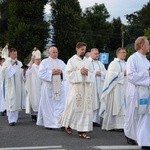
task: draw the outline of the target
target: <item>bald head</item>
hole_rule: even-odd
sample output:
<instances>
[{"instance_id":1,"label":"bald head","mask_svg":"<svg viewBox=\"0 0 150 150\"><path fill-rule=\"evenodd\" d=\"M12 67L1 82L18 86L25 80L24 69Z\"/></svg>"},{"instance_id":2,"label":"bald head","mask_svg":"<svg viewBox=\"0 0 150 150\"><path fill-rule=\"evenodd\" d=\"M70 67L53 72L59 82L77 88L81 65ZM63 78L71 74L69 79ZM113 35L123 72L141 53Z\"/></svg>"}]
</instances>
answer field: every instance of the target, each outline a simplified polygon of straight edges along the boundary
<instances>
[{"instance_id":1,"label":"bald head","mask_svg":"<svg viewBox=\"0 0 150 150\"><path fill-rule=\"evenodd\" d=\"M54 59L56 59L58 56L58 49L57 48L53 46L54 47L50 47L49 52L49 56Z\"/></svg>"},{"instance_id":2,"label":"bald head","mask_svg":"<svg viewBox=\"0 0 150 150\"><path fill-rule=\"evenodd\" d=\"M90 55L93 60L98 60L99 58L99 52L97 48L92 48L91 51Z\"/></svg>"}]
</instances>

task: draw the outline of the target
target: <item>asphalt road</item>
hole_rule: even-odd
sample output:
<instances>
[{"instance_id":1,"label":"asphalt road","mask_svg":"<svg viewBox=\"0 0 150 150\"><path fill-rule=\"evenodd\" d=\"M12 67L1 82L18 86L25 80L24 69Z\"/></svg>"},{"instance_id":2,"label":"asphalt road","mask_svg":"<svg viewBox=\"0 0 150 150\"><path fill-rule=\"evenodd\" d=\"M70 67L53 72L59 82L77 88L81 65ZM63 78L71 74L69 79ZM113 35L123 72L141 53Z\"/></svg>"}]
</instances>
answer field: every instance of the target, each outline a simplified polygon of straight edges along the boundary
<instances>
[{"instance_id":1,"label":"asphalt road","mask_svg":"<svg viewBox=\"0 0 150 150\"><path fill-rule=\"evenodd\" d=\"M30 115L27 115L22 111L19 116L19 120L16 126L12 127L8 125L7 118L6 116L0 116L0 150L19 150L24 149L28 150L31 149L38 150L36 149L49 150L92 150L97 149L101 150L112 149L124 149L129 150L136 149L140 149L140 147L136 146L131 146L126 143L126 140L123 133L119 132L111 131L104 131L99 127L94 127L94 131L90 133L91 138L90 140L79 138L77 133L75 130L72 135L69 135L60 129L54 130L49 130L42 127L37 126L34 122L31 121L31 119Z\"/></svg>"}]
</instances>

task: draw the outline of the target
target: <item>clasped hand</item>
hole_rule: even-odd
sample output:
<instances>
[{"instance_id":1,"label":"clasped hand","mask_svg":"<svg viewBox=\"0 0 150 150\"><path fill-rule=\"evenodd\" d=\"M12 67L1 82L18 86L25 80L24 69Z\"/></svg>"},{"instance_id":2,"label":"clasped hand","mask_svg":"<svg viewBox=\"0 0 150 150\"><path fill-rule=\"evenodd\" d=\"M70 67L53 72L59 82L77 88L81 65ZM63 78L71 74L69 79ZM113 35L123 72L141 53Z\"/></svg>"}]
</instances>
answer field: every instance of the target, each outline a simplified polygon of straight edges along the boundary
<instances>
[{"instance_id":1,"label":"clasped hand","mask_svg":"<svg viewBox=\"0 0 150 150\"><path fill-rule=\"evenodd\" d=\"M59 69L53 69L52 72L53 75L59 75L63 72Z\"/></svg>"},{"instance_id":2,"label":"clasped hand","mask_svg":"<svg viewBox=\"0 0 150 150\"><path fill-rule=\"evenodd\" d=\"M84 66L82 69L81 67L81 71L80 69L82 75L88 75L88 68L87 70Z\"/></svg>"},{"instance_id":3,"label":"clasped hand","mask_svg":"<svg viewBox=\"0 0 150 150\"><path fill-rule=\"evenodd\" d=\"M101 76L101 72L99 71L97 71L95 75L97 76Z\"/></svg>"}]
</instances>

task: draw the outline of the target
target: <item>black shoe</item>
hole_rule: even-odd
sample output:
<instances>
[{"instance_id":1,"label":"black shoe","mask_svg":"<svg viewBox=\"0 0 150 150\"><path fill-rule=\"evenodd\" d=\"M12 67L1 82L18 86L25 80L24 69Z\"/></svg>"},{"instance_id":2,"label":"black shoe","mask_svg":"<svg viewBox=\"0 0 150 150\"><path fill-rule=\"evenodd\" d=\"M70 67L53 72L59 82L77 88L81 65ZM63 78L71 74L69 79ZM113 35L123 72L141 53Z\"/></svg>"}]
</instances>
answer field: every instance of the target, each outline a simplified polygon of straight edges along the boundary
<instances>
[{"instance_id":1,"label":"black shoe","mask_svg":"<svg viewBox=\"0 0 150 150\"><path fill-rule=\"evenodd\" d=\"M61 130L64 131L65 131L65 127L61 127Z\"/></svg>"},{"instance_id":2,"label":"black shoe","mask_svg":"<svg viewBox=\"0 0 150 150\"><path fill-rule=\"evenodd\" d=\"M2 112L1 111L1 116L6 116L6 110Z\"/></svg>"},{"instance_id":3,"label":"black shoe","mask_svg":"<svg viewBox=\"0 0 150 150\"><path fill-rule=\"evenodd\" d=\"M150 150L150 146L142 146L142 149L149 149Z\"/></svg>"},{"instance_id":4,"label":"black shoe","mask_svg":"<svg viewBox=\"0 0 150 150\"><path fill-rule=\"evenodd\" d=\"M127 143L131 145L137 145L137 142L136 141L125 136L127 140Z\"/></svg>"},{"instance_id":5,"label":"black shoe","mask_svg":"<svg viewBox=\"0 0 150 150\"><path fill-rule=\"evenodd\" d=\"M11 122L13 123L9 123L10 126L15 126L15 122Z\"/></svg>"},{"instance_id":6,"label":"black shoe","mask_svg":"<svg viewBox=\"0 0 150 150\"><path fill-rule=\"evenodd\" d=\"M5 116L5 113L3 112L2 111L1 116Z\"/></svg>"},{"instance_id":7,"label":"black shoe","mask_svg":"<svg viewBox=\"0 0 150 150\"><path fill-rule=\"evenodd\" d=\"M52 130L52 128L46 127L47 130Z\"/></svg>"},{"instance_id":8,"label":"black shoe","mask_svg":"<svg viewBox=\"0 0 150 150\"><path fill-rule=\"evenodd\" d=\"M124 132L124 130L122 129L114 129L114 131L119 132Z\"/></svg>"},{"instance_id":9,"label":"black shoe","mask_svg":"<svg viewBox=\"0 0 150 150\"><path fill-rule=\"evenodd\" d=\"M37 116L36 115L32 115L31 117L33 122L36 122L37 120Z\"/></svg>"},{"instance_id":10,"label":"black shoe","mask_svg":"<svg viewBox=\"0 0 150 150\"><path fill-rule=\"evenodd\" d=\"M93 126L96 127L101 127L101 125L95 122L93 122Z\"/></svg>"},{"instance_id":11,"label":"black shoe","mask_svg":"<svg viewBox=\"0 0 150 150\"><path fill-rule=\"evenodd\" d=\"M0 112L0 116L3 116L3 112Z\"/></svg>"}]
</instances>

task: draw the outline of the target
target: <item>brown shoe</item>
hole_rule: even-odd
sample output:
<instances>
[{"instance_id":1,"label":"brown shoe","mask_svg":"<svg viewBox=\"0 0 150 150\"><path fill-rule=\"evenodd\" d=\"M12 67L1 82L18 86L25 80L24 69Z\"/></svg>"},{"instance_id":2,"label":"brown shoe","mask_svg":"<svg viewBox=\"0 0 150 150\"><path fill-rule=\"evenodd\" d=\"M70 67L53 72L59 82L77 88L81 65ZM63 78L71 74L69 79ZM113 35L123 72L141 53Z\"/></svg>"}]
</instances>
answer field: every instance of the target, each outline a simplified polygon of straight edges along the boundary
<instances>
[{"instance_id":1,"label":"brown shoe","mask_svg":"<svg viewBox=\"0 0 150 150\"><path fill-rule=\"evenodd\" d=\"M72 130L69 126L68 128L65 128L65 132L70 135L71 133L72 135Z\"/></svg>"}]
</instances>

